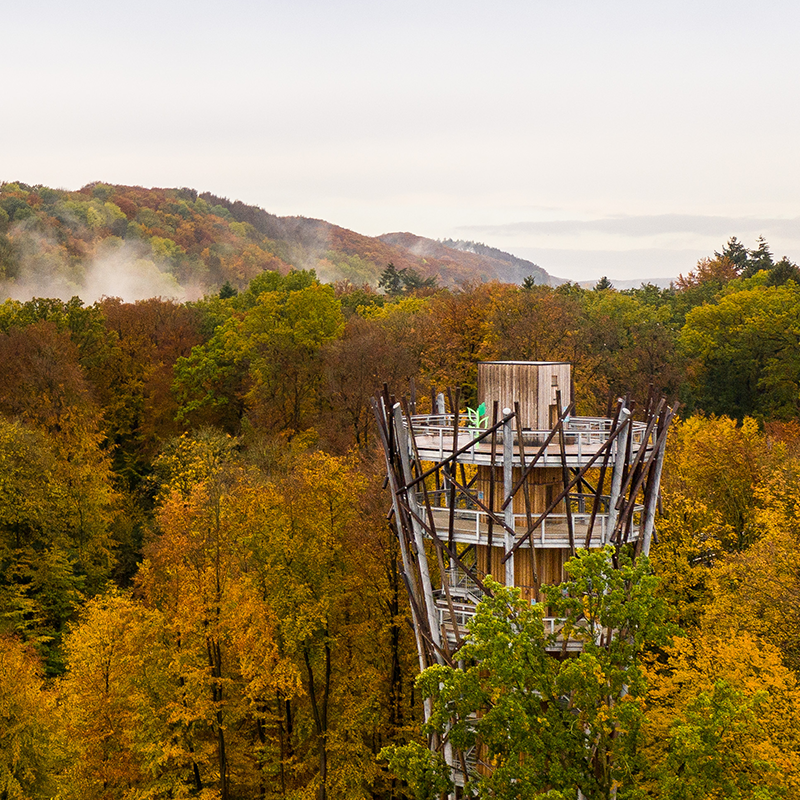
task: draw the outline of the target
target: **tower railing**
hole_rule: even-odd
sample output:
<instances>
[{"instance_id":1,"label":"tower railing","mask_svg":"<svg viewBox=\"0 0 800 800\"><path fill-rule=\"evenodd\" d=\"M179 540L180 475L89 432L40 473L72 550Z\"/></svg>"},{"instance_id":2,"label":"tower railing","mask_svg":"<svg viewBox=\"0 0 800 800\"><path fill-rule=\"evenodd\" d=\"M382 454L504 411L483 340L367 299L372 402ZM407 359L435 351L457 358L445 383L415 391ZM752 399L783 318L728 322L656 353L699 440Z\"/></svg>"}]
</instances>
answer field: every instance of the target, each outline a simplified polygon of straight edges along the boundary
<instances>
[{"instance_id":1,"label":"tower railing","mask_svg":"<svg viewBox=\"0 0 800 800\"><path fill-rule=\"evenodd\" d=\"M570 547L569 525L572 521L574 540L583 542L591 525L594 495L586 494L569 494L571 512L551 512L539 525L535 533L522 547L546 548L551 547ZM493 516L493 539L496 544L505 531L496 520L503 512L497 511L492 515L480 508L470 498L458 493L453 511L453 540L463 544L489 545L489 520ZM420 508L425 508L426 495L438 531L449 529L450 505L449 489L434 490L416 493L416 499ZM600 496L593 526L590 547L601 547L609 541L611 532L609 507L610 497ZM513 513L513 527L518 539L523 537L528 529L529 519L527 513ZM629 541L636 541L644 508L643 504L635 504L632 514L632 528Z\"/></svg>"},{"instance_id":2,"label":"tower railing","mask_svg":"<svg viewBox=\"0 0 800 800\"><path fill-rule=\"evenodd\" d=\"M467 425L467 414L459 414L459 426L454 428L454 414L435 415L412 415L411 423L420 458L431 461L440 461L452 454L454 431L456 435L456 447L462 448L486 432L486 428ZM564 452L570 466L580 465L591 459L607 439L611 430L612 420L593 417L568 417L564 424ZM492 460L491 442L488 437L472 445L460 456L461 460L470 463L500 465L503 455L503 434L499 430L495 438L495 452ZM631 444L634 451L638 451L643 445L647 448L653 447L655 434L644 422L633 421L631 429ZM551 434L551 430L523 429L523 447L529 456L545 442ZM554 439L547 446L539 462L540 467L551 467L560 466L562 462L562 449L558 439ZM515 430L514 435L513 462L516 467L522 464L519 445L519 435ZM404 417L404 425L408 428L408 420Z\"/></svg>"}]
</instances>

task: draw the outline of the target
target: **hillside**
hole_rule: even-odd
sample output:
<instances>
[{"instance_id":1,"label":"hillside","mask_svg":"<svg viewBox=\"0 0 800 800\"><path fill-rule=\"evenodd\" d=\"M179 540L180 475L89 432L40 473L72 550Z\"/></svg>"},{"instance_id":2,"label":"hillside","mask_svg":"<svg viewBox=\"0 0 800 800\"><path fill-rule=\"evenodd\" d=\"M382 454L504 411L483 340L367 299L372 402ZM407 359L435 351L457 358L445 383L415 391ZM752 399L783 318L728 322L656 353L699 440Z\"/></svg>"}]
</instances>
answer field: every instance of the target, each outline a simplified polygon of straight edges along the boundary
<instances>
[{"instance_id":1,"label":"hillside","mask_svg":"<svg viewBox=\"0 0 800 800\"><path fill-rule=\"evenodd\" d=\"M314 269L323 281L375 284L389 262L399 269L415 270L422 278L436 277L442 286L485 280L520 281L528 274L547 275L528 261L522 269L509 267L508 254L470 252L409 234L369 237L324 221L299 217L280 217L250 205L190 189L145 188L92 183L75 192L7 182L0 187L0 291L5 298L26 299L33 296L69 297L78 294L88 303L104 295L130 300L153 296L190 299L218 289L227 282L239 290L264 270Z\"/></svg>"},{"instance_id":2,"label":"hillside","mask_svg":"<svg viewBox=\"0 0 800 800\"><path fill-rule=\"evenodd\" d=\"M446 239L441 242L408 233L389 233L379 237L383 242L403 249L414 256L420 258L428 265L435 265L441 274L462 274L481 281L497 280L503 282L521 284L527 276L532 276L538 285L557 285L564 282L551 276L543 269L534 263L517 257L498 249L474 242Z\"/></svg>"}]
</instances>

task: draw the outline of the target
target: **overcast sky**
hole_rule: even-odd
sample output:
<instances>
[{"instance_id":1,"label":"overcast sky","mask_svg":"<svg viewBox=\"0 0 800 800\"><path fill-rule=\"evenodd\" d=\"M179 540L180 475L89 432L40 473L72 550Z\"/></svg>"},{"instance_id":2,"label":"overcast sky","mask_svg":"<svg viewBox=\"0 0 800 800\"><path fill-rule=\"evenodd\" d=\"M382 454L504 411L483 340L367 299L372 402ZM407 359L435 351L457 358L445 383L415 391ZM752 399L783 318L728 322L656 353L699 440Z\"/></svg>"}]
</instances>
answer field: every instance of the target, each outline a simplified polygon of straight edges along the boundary
<instances>
[{"instance_id":1,"label":"overcast sky","mask_svg":"<svg viewBox=\"0 0 800 800\"><path fill-rule=\"evenodd\" d=\"M763 233L776 253L800 261L800 67L797 54L800 2L608 2L604 0L457 2L299 0L268 2L29 0L4 4L0 56L3 79L0 133L0 178L74 189L94 180L150 186L187 186L252 203L278 214L318 217L371 236L403 229L428 237L474 239L529 258L556 275L574 279L664 277L686 272L735 234L749 246Z\"/></svg>"}]
</instances>

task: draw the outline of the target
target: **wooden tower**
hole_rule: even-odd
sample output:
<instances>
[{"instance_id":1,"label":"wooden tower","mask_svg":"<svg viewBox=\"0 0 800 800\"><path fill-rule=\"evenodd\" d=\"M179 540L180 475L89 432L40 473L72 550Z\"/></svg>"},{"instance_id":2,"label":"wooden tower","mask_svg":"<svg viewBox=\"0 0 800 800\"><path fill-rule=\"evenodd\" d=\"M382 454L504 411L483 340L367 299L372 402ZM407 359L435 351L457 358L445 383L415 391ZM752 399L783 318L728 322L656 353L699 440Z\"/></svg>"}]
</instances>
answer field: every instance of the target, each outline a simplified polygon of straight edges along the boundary
<instances>
[{"instance_id":1,"label":"wooden tower","mask_svg":"<svg viewBox=\"0 0 800 800\"><path fill-rule=\"evenodd\" d=\"M542 586L564 581L563 564L580 548L631 545L637 554L650 551L667 431L675 410L653 395L634 420L634 404L621 397L610 417L574 417L570 364L561 362L483 362L478 365L478 410L460 411L451 394L450 413L445 413L443 395L433 399L434 413L420 415L405 401L398 402L385 390L373 405L386 457L389 489L422 670L433 663L456 664L468 621L486 590L484 580L488 574L501 584L517 586L532 603L539 600ZM476 753L453 753L446 743L432 743L442 749L458 786L475 766ZM578 642L561 641L555 649L564 654L579 648ZM553 634L559 631L558 619L545 619Z\"/></svg>"}]
</instances>

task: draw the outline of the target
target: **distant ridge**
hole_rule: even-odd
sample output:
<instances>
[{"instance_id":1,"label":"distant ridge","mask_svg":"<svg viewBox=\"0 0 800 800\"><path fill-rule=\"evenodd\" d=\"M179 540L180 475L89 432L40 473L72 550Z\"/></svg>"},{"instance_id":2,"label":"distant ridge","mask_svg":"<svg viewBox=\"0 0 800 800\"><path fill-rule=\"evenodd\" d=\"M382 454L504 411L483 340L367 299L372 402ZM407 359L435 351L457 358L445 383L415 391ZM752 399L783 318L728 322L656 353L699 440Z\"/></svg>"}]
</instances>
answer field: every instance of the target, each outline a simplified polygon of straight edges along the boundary
<instances>
[{"instance_id":1,"label":"distant ridge","mask_svg":"<svg viewBox=\"0 0 800 800\"><path fill-rule=\"evenodd\" d=\"M638 289L645 285L652 285L662 289L668 289L678 278L648 277L650 278L630 279L618 279L608 278L614 289L619 291L623 290ZM579 284L582 288L589 289L593 289L598 282L597 278L592 280L580 281Z\"/></svg>"},{"instance_id":2,"label":"distant ridge","mask_svg":"<svg viewBox=\"0 0 800 800\"><path fill-rule=\"evenodd\" d=\"M480 243L450 239L434 240L407 232L386 233L377 238L395 248L402 248L410 254L428 263L432 261L438 262L446 268L448 273L453 272L465 275L472 280L488 281L495 280L502 282L520 284L529 276L533 277L537 284L556 286L565 281L552 276L536 264L500 250Z\"/></svg>"},{"instance_id":3,"label":"distant ridge","mask_svg":"<svg viewBox=\"0 0 800 800\"><path fill-rule=\"evenodd\" d=\"M537 284L556 286L566 282L565 280L551 275L537 264L496 248L472 241L445 239L441 243L450 248L464 252L469 252L506 262L518 277L509 280L509 282L522 283L526 277L531 276L535 278Z\"/></svg>"}]
</instances>

